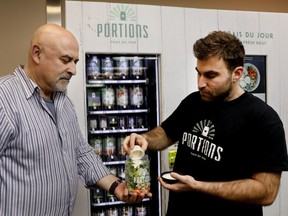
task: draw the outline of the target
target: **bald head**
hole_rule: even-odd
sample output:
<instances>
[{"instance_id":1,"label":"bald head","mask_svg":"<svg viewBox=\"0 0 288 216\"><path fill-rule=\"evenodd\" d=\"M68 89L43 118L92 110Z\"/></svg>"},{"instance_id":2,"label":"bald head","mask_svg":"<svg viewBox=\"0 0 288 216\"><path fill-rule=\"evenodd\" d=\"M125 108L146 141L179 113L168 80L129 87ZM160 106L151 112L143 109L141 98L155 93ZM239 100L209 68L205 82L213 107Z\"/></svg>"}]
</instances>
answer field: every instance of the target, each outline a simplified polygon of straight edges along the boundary
<instances>
[{"instance_id":1,"label":"bald head","mask_svg":"<svg viewBox=\"0 0 288 216\"><path fill-rule=\"evenodd\" d=\"M30 48L31 48L35 45L44 46L44 47L49 46L54 47L59 45L59 43L69 43L69 45L78 46L78 43L76 39L73 34L64 28L58 25L54 24L45 24L37 29L33 35L31 40L31 44Z\"/></svg>"},{"instance_id":2,"label":"bald head","mask_svg":"<svg viewBox=\"0 0 288 216\"><path fill-rule=\"evenodd\" d=\"M79 54L79 46L77 41L75 37L71 32L60 26L55 24L45 24L37 29L33 35L31 41L28 58L28 61L24 68L24 70L29 77L41 88L41 92L45 97L49 98L53 92L60 91L65 91L71 77L76 74L76 64L79 59L78 52Z\"/></svg>"}]
</instances>

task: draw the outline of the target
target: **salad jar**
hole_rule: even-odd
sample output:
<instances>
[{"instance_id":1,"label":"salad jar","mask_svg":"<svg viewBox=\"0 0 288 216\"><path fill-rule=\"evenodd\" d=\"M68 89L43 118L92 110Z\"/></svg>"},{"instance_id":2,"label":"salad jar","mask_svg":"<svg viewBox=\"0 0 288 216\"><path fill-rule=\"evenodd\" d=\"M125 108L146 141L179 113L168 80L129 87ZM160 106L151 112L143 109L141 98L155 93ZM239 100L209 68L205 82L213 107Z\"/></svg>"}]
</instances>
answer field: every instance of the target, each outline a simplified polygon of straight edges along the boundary
<instances>
[{"instance_id":1,"label":"salad jar","mask_svg":"<svg viewBox=\"0 0 288 216\"><path fill-rule=\"evenodd\" d=\"M145 154L142 158L136 157L132 157L132 158L128 155L126 156L125 167L125 180L128 190L130 194L135 193L139 195L141 193L147 194L150 190L150 163L149 158L147 154Z\"/></svg>"}]
</instances>

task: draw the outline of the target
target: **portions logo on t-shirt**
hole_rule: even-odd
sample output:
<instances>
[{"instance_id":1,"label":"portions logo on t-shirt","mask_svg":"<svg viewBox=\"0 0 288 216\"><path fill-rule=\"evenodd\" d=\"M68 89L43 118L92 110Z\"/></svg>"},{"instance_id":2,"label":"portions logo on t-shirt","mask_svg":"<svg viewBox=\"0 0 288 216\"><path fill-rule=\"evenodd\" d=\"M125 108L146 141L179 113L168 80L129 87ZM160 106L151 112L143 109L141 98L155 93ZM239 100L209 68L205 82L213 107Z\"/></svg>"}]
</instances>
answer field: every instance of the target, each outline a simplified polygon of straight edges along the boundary
<instances>
[{"instance_id":1,"label":"portions logo on t-shirt","mask_svg":"<svg viewBox=\"0 0 288 216\"><path fill-rule=\"evenodd\" d=\"M207 138L208 139L213 140L213 139L215 135L215 128L211 120L205 120L207 119L203 120L202 120L196 124L193 128L192 132L197 134L201 133L202 136Z\"/></svg>"},{"instance_id":2,"label":"portions logo on t-shirt","mask_svg":"<svg viewBox=\"0 0 288 216\"><path fill-rule=\"evenodd\" d=\"M216 131L215 127L212 121L210 120L204 119L206 120L202 120L195 124L193 128L191 133L189 132L184 132L182 136L182 139L181 144L183 145L187 145L191 150L191 154L194 156L201 158L205 160L210 159L217 161L221 161L221 153L223 152L223 148L221 146L217 146L213 141Z\"/></svg>"}]
</instances>

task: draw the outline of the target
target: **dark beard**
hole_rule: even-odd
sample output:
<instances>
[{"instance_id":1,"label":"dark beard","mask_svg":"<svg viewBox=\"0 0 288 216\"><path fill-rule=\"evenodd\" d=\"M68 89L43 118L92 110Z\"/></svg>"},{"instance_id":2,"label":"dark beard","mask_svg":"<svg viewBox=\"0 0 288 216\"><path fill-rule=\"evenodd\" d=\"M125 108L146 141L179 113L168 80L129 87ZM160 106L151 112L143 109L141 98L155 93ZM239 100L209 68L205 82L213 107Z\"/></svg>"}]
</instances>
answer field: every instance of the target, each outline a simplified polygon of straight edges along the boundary
<instances>
[{"instance_id":1,"label":"dark beard","mask_svg":"<svg viewBox=\"0 0 288 216\"><path fill-rule=\"evenodd\" d=\"M212 101L218 102L222 102L225 101L226 98L230 95L231 89L228 89L228 90L215 97L216 98Z\"/></svg>"},{"instance_id":2,"label":"dark beard","mask_svg":"<svg viewBox=\"0 0 288 216\"><path fill-rule=\"evenodd\" d=\"M230 85L230 87L220 94L216 96L210 101L204 101L208 103L210 102L211 103L218 103L225 102L227 98L228 96L229 98L232 89L232 85Z\"/></svg>"}]
</instances>

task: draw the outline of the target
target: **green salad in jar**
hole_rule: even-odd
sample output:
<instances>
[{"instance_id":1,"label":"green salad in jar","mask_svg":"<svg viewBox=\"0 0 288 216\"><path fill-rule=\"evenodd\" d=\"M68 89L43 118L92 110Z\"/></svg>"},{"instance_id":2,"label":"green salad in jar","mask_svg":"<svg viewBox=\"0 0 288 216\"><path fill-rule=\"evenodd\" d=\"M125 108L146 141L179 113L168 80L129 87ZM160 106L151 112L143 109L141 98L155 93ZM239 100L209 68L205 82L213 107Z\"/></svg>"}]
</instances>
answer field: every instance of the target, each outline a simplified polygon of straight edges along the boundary
<instances>
[{"instance_id":1,"label":"green salad in jar","mask_svg":"<svg viewBox=\"0 0 288 216\"><path fill-rule=\"evenodd\" d=\"M145 156L140 159L132 159L128 156L126 157L125 170L125 179L128 190L130 194L134 193L138 194L143 193L147 194L150 190L150 164L149 160L148 155L143 155Z\"/></svg>"}]
</instances>

